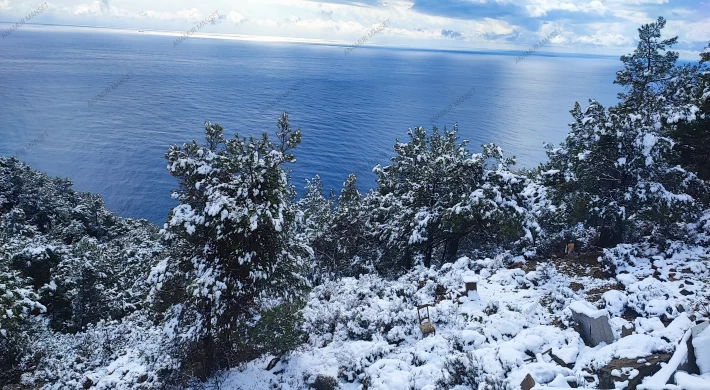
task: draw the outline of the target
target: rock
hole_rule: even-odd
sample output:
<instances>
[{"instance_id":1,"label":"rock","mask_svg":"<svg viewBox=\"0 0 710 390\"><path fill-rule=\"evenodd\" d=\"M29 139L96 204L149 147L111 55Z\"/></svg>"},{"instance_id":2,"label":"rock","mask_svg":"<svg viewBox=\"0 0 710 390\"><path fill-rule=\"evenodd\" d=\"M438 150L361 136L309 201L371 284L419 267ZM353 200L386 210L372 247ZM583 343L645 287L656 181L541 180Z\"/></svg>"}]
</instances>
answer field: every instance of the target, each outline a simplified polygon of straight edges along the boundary
<instances>
[{"instance_id":1,"label":"rock","mask_svg":"<svg viewBox=\"0 0 710 390\"><path fill-rule=\"evenodd\" d=\"M527 374L523 381L521 383L521 389L524 390L530 390L535 386L535 382L533 378L532 378L530 374Z\"/></svg>"},{"instance_id":2,"label":"rock","mask_svg":"<svg viewBox=\"0 0 710 390\"><path fill-rule=\"evenodd\" d=\"M671 359L672 354L655 354L641 359L637 358L627 359L616 359L600 369L598 373L599 385L599 389L616 389L615 382L621 382L628 381L628 384L622 388L629 389L636 389L645 377L650 376L654 374L661 369L661 362L666 363ZM639 374L635 375L637 370Z\"/></svg>"},{"instance_id":3,"label":"rock","mask_svg":"<svg viewBox=\"0 0 710 390\"><path fill-rule=\"evenodd\" d=\"M635 326L632 324L628 324L630 325L625 325L622 327L621 334L621 338L626 337L633 334L635 330Z\"/></svg>"},{"instance_id":4,"label":"rock","mask_svg":"<svg viewBox=\"0 0 710 390\"><path fill-rule=\"evenodd\" d=\"M694 293L685 289L684 289L680 291L680 294L686 296L691 295L695 294Z\"/></svg>"},{"instance_id":5,"label":"rock","mask_svg":"<svg viewBox=\"0 0 710 390\"><path fill-rule=\"evenodd\" d=\"M609 324L608 312L605 310L598 310L586 301L578 301L572 303L569 308L572 311L573 319L578 325L577 329L585 343L593 347L603 342L610 344L614 342L614 338L612 330Z\"/></svg>"},{"instance_id":6,"label":"rock","mask_svg":"<svg viewBox=\"0 0 710 390\"><path fill-rule=\"evenodd\" d=\"M691 335L687 342L688 355L686 361L678 366L678 370L684 371L690 374L694 374L699 375L701 371L697 363L698 358L697 349L695 348L693 343L694 337L696 337L704 330L708 327L708 322L704 322L694 326L691 330Z\"/></svg>"},{"instance_id":7,"label":"rock","mask_svg":"<svg viewBox=\"0 0 710 390\"><path fill-rule=\"evenodd\" d=\"M665 327L668 327L671 322L673 322L673 318L672 318L666 313L664 313L660 318L660 320Z\"/></svg>"},{"instance_id":8,"label":"rock","mask_svg":"<svg viewBox=\"0 0 710 390\"><path fill-rule=\"evenodd\" d=\"M281 356L277 356L270 361L267 366L266 369L268 371L272 370L280 360L281 358Z\"/></svg>"}]
</instances>

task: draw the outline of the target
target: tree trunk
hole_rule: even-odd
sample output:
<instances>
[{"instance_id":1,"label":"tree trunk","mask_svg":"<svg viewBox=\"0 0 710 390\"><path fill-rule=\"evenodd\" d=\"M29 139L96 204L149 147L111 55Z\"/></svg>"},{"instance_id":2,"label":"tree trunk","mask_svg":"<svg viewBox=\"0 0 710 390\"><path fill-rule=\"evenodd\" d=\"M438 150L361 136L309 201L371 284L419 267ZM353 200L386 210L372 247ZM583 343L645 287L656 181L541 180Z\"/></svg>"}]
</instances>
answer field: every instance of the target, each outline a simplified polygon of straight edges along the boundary
<instances>
[{"instance_id":1,"label":"tree trunk","mask_svg":"<svg viewBox=\"0 0 710 390\"><path fill-rule=\"evenodd\" d=\"M447 238L444 251L442 258L442 262L446 263L447 262L455 262L459 246L462 235L459 233L453 233Z\"/></svg>"},{"instance_id":2,"label":"tree trunk","mask_svg":"<svg viewBox=\"0 0 710 390\"><path fill-rule=\"evenodd\" d=\"M433 251L433 245L432 241L429 237L426 243L426 245L424 261L424 265L427 269L431 266L431 262Z\"/></svg>"}]
</instances>

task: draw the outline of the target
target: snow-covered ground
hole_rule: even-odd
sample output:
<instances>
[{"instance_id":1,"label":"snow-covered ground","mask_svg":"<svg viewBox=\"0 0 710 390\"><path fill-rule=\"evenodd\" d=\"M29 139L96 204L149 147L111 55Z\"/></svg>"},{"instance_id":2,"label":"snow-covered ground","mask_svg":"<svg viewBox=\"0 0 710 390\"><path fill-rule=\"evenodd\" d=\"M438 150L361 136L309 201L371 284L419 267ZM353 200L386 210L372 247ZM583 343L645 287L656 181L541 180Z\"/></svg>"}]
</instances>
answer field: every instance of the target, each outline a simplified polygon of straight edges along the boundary
<instances>
[{"instance_id":1,"label":"snow-covered ground","mask_svg":"<svg viewBox=\"0 0 710 390\"><path fill-rule=\"evenodd\" d=\"M708 248L673 246L661 252L623 245L603 253L604 263L616 267L616 277L606 278L601 270L601 261L584 261L574 256L541 262L514 258L511 265L504 254L494 259L475 260L463 258L438 270L417 268L396 280L387 280L373 275L330 281L313 289L304 314L308 343L282 358L271 372L265 369L272 357L267 356L215 377L214 381L224 388L257 390L268 389L334 388L334 380L343 389L423 389L518 388L528 373L540 387L567 387L569 381L585 388L600 387L599 370L615 359L634 359L640 364L659 354L672 354L694 321L709 317ZM588 347L571 325L570 304L586 300L609 316L615 342ZM437 334L423 337L418 325L416 305L431 303L430 312ZM678 372L674 378L686 388L710 389L710 375L699 376ZM457 299L465 278L478 277L478 297ZM640 373L634 367L621 367L611 373L619 377L616 387L621 389ZM634 325L635 333L621 338L622 328ZM710 335L703 334L696 345L707 345ZM697 360L707 373L708 355Z\"/></svg>"}]
</instances>

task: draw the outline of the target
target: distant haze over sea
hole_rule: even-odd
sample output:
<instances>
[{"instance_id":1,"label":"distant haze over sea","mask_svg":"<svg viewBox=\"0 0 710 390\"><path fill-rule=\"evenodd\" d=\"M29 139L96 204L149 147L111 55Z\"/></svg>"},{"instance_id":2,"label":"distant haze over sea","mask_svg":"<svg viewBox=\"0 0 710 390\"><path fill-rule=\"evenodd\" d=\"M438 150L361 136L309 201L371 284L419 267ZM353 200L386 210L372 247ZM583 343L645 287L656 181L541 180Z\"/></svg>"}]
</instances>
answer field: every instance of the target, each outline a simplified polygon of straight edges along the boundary
<instances>
[{"instance_id":1,"label":"distant haze over sea","mask_svg":"<svg viewBox=\"0 0 710 390\"><path fill-rule=\"evenodd\" d=\"M407 129L421 124L430 130L432 117L440 128L459 122L460 138L471 140L469 148L476 153L481 143L494 142L502 146L507 155L517 155L519 167L534 167L545 160L543 141L558 143L565 138L575 100L586 106L590 97L607 106L616 103L617 86L612 83L621 61L610 58L555 56L535 52L516 64L516 55L441 52L359 47L345 56L343 47L336 46L188 38L174 47L174 36L25 29L0 42L0 154L10 155L32 143L20 159L51 175L71 178L78 190L99 193L109 208L124 217L145 218L161 225L172 205L169 192L178 185L166 171L164 155L169 145L203 139L205 119L224 126L225 134L258 135L264 131L274 134L279 113L288 110L292 127L301 127L304 142L295 150L297 162L291 165L293 183L300 192L307 179L319 173L327 189L339 190L348 173L357 173L362 192L374 187L374 175L369 171L376 163L387 163L395 139L405 140ZM92 106L87 103L100 95Z\"/></svg>"}]
</instances>

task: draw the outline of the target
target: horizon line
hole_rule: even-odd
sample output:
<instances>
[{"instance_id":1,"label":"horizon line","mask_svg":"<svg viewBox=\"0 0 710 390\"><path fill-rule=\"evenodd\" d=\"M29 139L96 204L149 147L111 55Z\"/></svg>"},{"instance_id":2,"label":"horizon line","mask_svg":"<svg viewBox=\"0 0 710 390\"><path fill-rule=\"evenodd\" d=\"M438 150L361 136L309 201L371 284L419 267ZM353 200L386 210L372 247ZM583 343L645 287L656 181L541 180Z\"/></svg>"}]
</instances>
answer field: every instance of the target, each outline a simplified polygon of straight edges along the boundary
<instances>
[{"instance_id":1,"label":"horizon line","mask_svg":"<svg viewBox=\"0 0 710 390\"><path fill-rule=\"evenodd\" d=\"M305 44L340 47L348 47L353 43L337 40L317 39L309 38L287 37L245 34L200 32L194 34L190 38L199 38L223 40L233 40L263 43L278 43ZM407 46L369 44L362 47L368 48L426 52L445 52L467 54L481 54L514 55L526 52L526 49L465 49L427 48ZM80 29L111 30L140 33L157 36L181 36L185 31L153 29L145 29L129 27L94 26L45 23L25 23L25 26L52 27L60 27ZM606 54L598 54L574 52L562 52L538 51L537 55L549 56L591 58L618 58L620 55ZM0 24L14 24L14 22L0 21Z\"/></svg>"}]
</instances>

